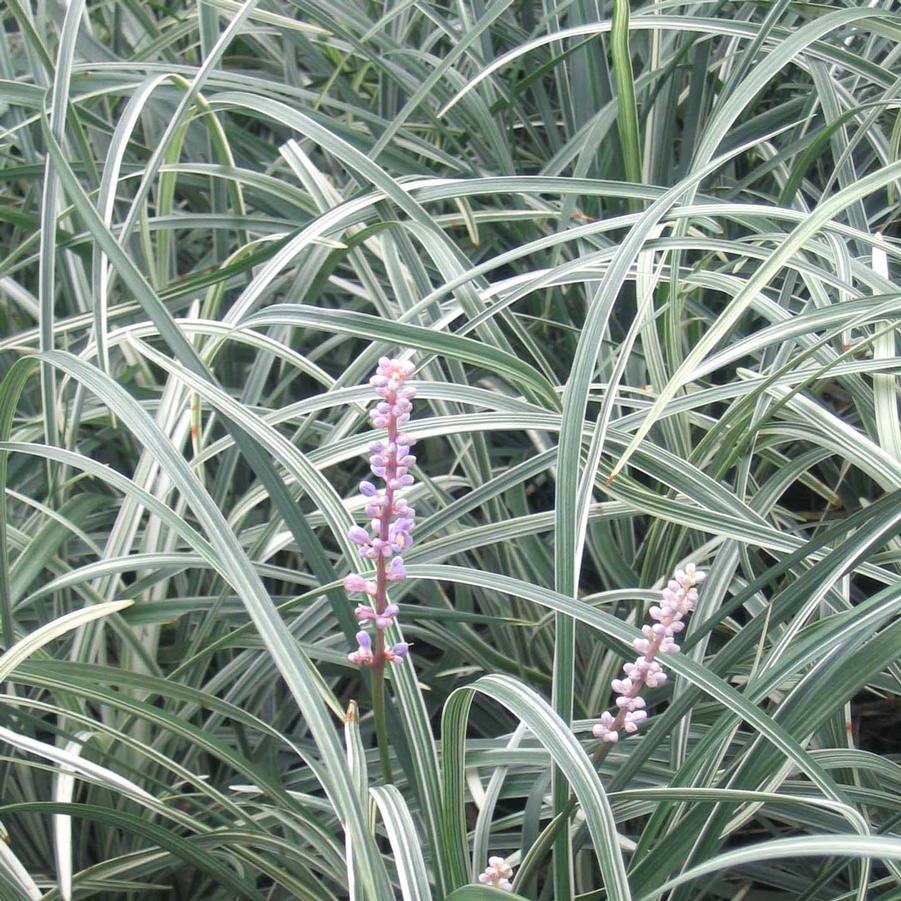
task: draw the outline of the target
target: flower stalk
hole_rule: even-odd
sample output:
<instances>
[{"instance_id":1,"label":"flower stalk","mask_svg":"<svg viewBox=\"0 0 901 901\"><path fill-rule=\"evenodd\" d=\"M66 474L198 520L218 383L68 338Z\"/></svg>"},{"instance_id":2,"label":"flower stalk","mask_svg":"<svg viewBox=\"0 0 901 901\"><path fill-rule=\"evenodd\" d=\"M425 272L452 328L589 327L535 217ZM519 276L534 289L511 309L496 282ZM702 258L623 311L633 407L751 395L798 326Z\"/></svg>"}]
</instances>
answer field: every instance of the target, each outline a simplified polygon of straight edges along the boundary
<instances>
[{"instance_id":1,"label":"flower stalk","mask_svg":"<svg viewBox=\"0 0 901 901\"><path fill-rule=\"evenodd\" d=\"M633 646L640 656L634 661L623 665L624 678L612 680L611 687L616 695L616 713L605 711L593 728L593 735L601 740L592 757L595 768L601 764L622 733L635 733L647 716L645 701L639 694L644 687L653 688L663 685L667 678L656 658L660 655L679 652L674 638L684 627L683 617L692 611L698 598L698 588L707 576L692 563L688 563L683 569L677 569L662 592L660 602L650 608L649 614L654 623L642 626L643 637L634 639ZM519 891L534 876L560 830L566 826L576 807L577 799L572 792L561 812L551 821L526 854L513 883L513 891Z\"/></svg>"},{"instance_id":2,"label":"flower stalk","mask_svg":"<svg viewBox=\"0 0 901 901\"><path fill-rule=\"evenodd\" d=\"M347 656L356 665L373 668L373 711L381 759L386 781L392 781L385 711L385 662L397 663L408 657L409 645L404 641L389 646L384 633L398 620L399 606L389 601L388 584L405 580L406 572L401 554L411 546L416 512L398 493L415 482L409 470L415 463L415 457L409 453L415 441L399 430L410 418L415 391L404 384L414 368L411 362L382 357L370 384L381 399L369 413L373 427L387 431L386 439L371 443L369 461L372 474L384 484L380 487L369 481L360 482L360 493L366 500L365 512L370 518L369 529L353 525L347 535L359 548L360 556L374 565L376 579L370 580L357 573L349 574L343 582L348 594L366 594L370 604L359 604L354 611L361 628L356 636L357 648ZM367 631L369 625L374 626L374 636Z\"/></svg>"}]
</instances>

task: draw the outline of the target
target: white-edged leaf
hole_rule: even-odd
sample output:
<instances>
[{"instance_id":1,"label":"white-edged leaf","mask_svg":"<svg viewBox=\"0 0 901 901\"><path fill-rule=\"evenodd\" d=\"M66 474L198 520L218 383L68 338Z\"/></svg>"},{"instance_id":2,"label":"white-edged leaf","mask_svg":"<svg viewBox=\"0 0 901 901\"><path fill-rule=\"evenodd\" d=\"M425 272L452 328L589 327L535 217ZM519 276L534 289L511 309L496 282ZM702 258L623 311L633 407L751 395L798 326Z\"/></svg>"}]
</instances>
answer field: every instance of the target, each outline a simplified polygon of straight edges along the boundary
<instances>
[{"instance_id":1,"label":"white-edged leaf","mask_svg":"<svg viewBox=\"0 0 901 901\"><path fill-rule=\"evenodd\" d=\"M406 803L395 785L371 787L370 794L375 801L384 823L394 862L397 869L403 901L431 901L432 895L428 877L428 870L424 860L418 832Z\"/></svg>"},{"instance_id":2,"label":"white-edged leaf","mask_svg":"<svg viewBox=\"0 0 901 901\"><path fill-rule=\"evenodd\" d=\"M71 901L72 893L72 817L65 814L54 814L52 820L55 858L57 871L58 888L62 901ZM72 801L75 782L74 769L68 764L62 763L55 777L53 796L57 803L68 804ZM93 734L89 732L79 732L74 739L66 743L63 749L64 753L75 757L79 756L83 745Z\"/></svg>"},{"instance_id":3,"label":"white-edged leaf","mask_svg":"<svg viewBox=\"0 0 901 901\"><path fill-rule=\"evenodd\" d=\"M106 602L68 613L40 627L18 641L0 657L0 682L10 676L18 665L49 642L81 626L122 610L132 605L132 600Z\"/></svg>"}]
</instances>

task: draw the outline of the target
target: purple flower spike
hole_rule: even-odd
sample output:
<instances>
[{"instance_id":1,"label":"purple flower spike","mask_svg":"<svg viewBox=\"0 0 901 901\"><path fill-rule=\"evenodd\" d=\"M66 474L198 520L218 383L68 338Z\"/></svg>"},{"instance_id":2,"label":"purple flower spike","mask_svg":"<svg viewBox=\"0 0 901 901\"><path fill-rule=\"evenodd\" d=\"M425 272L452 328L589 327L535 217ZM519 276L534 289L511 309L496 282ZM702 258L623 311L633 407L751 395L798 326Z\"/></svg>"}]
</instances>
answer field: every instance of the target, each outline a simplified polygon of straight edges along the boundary
<instances>
[{"instance_id":1,"label":"purple flower spike","mask_svg":"<svg viewBox=\"0 0 901 901\"><path fill-rule=\"evenodd\" d=\"M411 362L382 357L370 383L379 399L369 414L373 427L387 429L386 439L372 442L369 448L369 463L373 475L384 482L383 489L366 479L360 483L360 494L367 499L364 512L371 518L370 531L358 525L349 530L348 536L360 549L360 557L372 561L376 572L375 582L368 582L360 575L347 576L344 586L349 593L367 593L373 598L373 606L358 605L354 613L361 624L375 623L374 641L364 632L357 634L358 648L348 657L361 665L383 666L384 662L401 660L408 655L409 646L402 642L390 648L385 648L384 631L392 626L399 612L397 606L388 602L387 589L388 583L402 581L407 575L400 553L408 549L413 543L412 533L415 527L415 510L402 498L396 496L399 490L414 484L414 478L408 471L417 461L408 451L416 441L398 431L400 426L409 420L416 392L405 383L415 368Z\"/></svg>"},{"instance_id":2,"label":"purple flower spike","mask_svg":"<svg viewBox=\"0 0 901 901\"><path fill-rule=\"evenodd\" d=\"M623 666L625 678L612 680L611 687L618 696L616 700L617 713L604 712L593 728L593 735L607 744L619 741L620 731L633 734L647 717L645 700L639 696L643 687L656 688L667 681L656 655L679 652L675 637L684 627L683 617L692 611L698 598L698 587L706 577L705 573L698 571L692 562L683 569L678 569L661 594L660 603L650 608L649 614L655 625L642 626L643 638L634 639L633 646L641 656Z\"/></svg>"}]
</instances>

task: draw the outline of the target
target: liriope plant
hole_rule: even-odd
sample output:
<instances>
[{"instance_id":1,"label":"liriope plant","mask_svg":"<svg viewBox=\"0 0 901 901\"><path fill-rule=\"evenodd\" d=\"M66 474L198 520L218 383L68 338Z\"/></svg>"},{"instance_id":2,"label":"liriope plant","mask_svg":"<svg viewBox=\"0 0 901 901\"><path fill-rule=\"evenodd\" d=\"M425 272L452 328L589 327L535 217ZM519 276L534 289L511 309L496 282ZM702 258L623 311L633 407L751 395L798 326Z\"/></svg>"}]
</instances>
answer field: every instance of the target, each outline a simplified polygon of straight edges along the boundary
<instances>
[{"instance_id":1,"label":"liriope plant","mask_svg":"<svg viewBox=\"0 0 901 901\"><path fill-rule=\"evenodd\" d=\"M898 15L891 7L787 4L363 4L339 1L31 5L15 0L0 21L0 712L0 892L14 897L359 899L570 898L891 898L899 891L899 748L892 726L898 690L898 202ZM381 357L415 360L416 415L400 430L416 443L415 484L397 488L416 515L415 545L406 514L357 495L365 456L388 475L388 423L365 422ZM675 654L648 656L668 572L707 572ZM362 559L392 516L401 550Z\"/></svg>"}]
</instances>

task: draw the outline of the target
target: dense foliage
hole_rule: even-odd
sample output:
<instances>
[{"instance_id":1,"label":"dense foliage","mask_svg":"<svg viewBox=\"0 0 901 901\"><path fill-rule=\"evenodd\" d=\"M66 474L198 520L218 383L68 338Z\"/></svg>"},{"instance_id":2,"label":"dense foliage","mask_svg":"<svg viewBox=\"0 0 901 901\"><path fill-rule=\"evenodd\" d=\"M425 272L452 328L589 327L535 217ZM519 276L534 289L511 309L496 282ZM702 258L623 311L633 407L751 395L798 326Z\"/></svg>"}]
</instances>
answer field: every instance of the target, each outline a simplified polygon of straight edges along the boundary
<instances>
[{"instance_id":1,"label":"dense foliage","mask_svg":"<svg viewBox=\"0 0 901 901\"><path fill-rule=\"evenodd\" d=\"M901 437L897 403L901 166L901 19L889 4L611 2L212 0L184 3L7 0L0 21L0 671L0 899L491 899L491 880L528 899L856 899L901 897L901 668ZM403 489L416 510L415 544L403 554L408 578L390 589L410 655L388 669L381 757L372 713L379 680L347 659L359 627L342 583L361 563L347 529L368 522L358 490L372 440L370 377L382 355L413 362L415 485ZM692 562L708 576L638 730L597 752L596 727L650 607L676 568Z\"/></svg>"}]
</instances>

